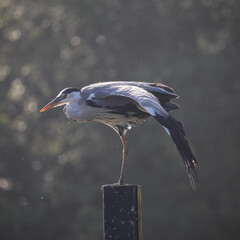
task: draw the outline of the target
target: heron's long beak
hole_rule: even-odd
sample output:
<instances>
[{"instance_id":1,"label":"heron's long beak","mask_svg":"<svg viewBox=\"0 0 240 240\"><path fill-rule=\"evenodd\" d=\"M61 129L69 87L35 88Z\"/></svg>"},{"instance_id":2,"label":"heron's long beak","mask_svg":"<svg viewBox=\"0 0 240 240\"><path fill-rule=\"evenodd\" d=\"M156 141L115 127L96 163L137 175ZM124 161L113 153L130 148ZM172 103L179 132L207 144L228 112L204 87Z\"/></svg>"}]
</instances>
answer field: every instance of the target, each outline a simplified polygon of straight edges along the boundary
<instances>
[{"instance_id":1,"label":"heron's long beak","mask_svg":"<svg viewBox=\"0 0 240 240\"><path fill-rule=\"evenodd\" d=\"M40 110L40 112L43 112L51 108L56 107L63 104L59 101L62 101L57 97L51 101Z\"/></svg>"}]
</instances>

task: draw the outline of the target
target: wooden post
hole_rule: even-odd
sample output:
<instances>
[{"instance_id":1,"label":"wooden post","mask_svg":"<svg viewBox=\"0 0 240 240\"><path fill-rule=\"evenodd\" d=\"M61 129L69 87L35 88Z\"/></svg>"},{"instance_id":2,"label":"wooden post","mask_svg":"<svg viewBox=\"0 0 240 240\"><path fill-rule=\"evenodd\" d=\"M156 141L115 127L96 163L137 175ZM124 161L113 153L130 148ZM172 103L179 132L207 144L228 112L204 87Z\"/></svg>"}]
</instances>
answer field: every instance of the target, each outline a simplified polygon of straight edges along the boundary
<instances>
[{"instance_id":1,"label":"wooden post","mask_svg":"<svg viewBox=\"0 0 240 240\"><path fill-rule=\"evenodd\" d=\"M141 205L141 185L105 185L102 187L103 193L103 198L104 220L104 240L142 240L142 228Z\"/></svg>"}]
</instances>

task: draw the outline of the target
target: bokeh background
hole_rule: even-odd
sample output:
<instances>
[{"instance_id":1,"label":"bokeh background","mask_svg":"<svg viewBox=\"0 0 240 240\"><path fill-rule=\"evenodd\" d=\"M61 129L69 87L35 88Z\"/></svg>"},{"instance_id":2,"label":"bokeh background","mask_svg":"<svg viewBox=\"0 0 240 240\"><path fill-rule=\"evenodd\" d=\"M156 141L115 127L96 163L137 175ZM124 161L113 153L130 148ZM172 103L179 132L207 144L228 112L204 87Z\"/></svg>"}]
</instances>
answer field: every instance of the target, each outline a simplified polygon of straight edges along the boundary
<instances>
[{"instance_id":1,"label":"bokeh background","mask_svg":"<svg viewBox=\"0 0 240 240\"><path fill-rule=\"evenodd\" d=\"M116 182L120 172L122 146L119 138L112 129L98 123L75 124L67 119L60 108L42 113L38 111L61 90L66 87L81 87L95 82L123 80L154 82L161 82L174 88L180 97L177 102L182 108L172 114L184 124L191 145L200 165L200 185L196 191L192 192L182 161L171 140L157 122L151 119L131 131L127 136L130 150L126 173L126 182L142 185L143 203L143 238L152 240L165 239L220 239L240 239L240 167L239 150L240 64L239 60L240 48L240 4L238 0L135 0L131 1L109 0L43 0L39 1L23 0L0 0L0 239L5 240L19 239L30 240L54 239L91 240L102 239L102 194L100 189L103 184Z\"/></svg>"}]
</instances>

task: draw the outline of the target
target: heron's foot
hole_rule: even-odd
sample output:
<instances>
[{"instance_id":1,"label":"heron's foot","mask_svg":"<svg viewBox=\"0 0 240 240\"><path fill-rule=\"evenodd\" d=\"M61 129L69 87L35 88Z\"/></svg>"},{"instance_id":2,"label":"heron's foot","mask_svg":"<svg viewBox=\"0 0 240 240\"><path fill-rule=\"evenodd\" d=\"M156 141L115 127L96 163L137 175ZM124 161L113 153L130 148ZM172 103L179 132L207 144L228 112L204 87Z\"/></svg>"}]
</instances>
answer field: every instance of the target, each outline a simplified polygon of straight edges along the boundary
<instances>
[{"instance_id":1,"label":"heron's foot","mask_svg":"<svg viewBox=\"0 0 240 240\"><path fill-rule=\"evenodd\" d=\"M118 182L116 183L111 184L115 186L120 186L124 185L123 181L124 180L120 177Z\"/></svg>"},{"instance_id":2,"label":"heron's foot","mask_svg":"<svg viewBox=\"0 0 240 240\"><path fill-rule=\"evenodd\" d=\"M124 185L123 180L124 179L120 178L117 184L118 185Z\"/></svg>"}]
</instances>

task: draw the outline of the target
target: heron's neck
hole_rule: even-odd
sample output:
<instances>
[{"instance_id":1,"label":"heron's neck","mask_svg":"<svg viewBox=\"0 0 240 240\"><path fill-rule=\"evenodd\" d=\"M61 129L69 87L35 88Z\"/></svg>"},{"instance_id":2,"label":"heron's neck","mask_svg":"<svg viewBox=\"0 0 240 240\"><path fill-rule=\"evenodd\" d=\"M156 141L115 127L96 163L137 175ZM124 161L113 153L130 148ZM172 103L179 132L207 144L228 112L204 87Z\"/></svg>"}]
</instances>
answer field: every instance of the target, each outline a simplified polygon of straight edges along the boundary
<instances>
[{"instance_id":1,"label":"heron's neck","mask_svg":"<svg viewBox=\"0 0 240 240\"><path fill-rule=\"evenodd\" d=\"M81 100L78 98L79 99L75 98L70 101L72 102L69 102L66 106L66 108L70 111L79 111L81 103Z\"/></svg>"},{"instance_id":2,"label":"heron's neck","mask_svg":"<svg viewBox=\"0 0 240 240\"><path fill-rule=\"evenodd\" d=\"M64 111L67 117L72 120L82 122L86 121L85 117L87 116L84 114L85 110L84 105L82 102L84 100L79 99L75 99L73 100L65 106Z\"/></svg>"}]
</instances>

